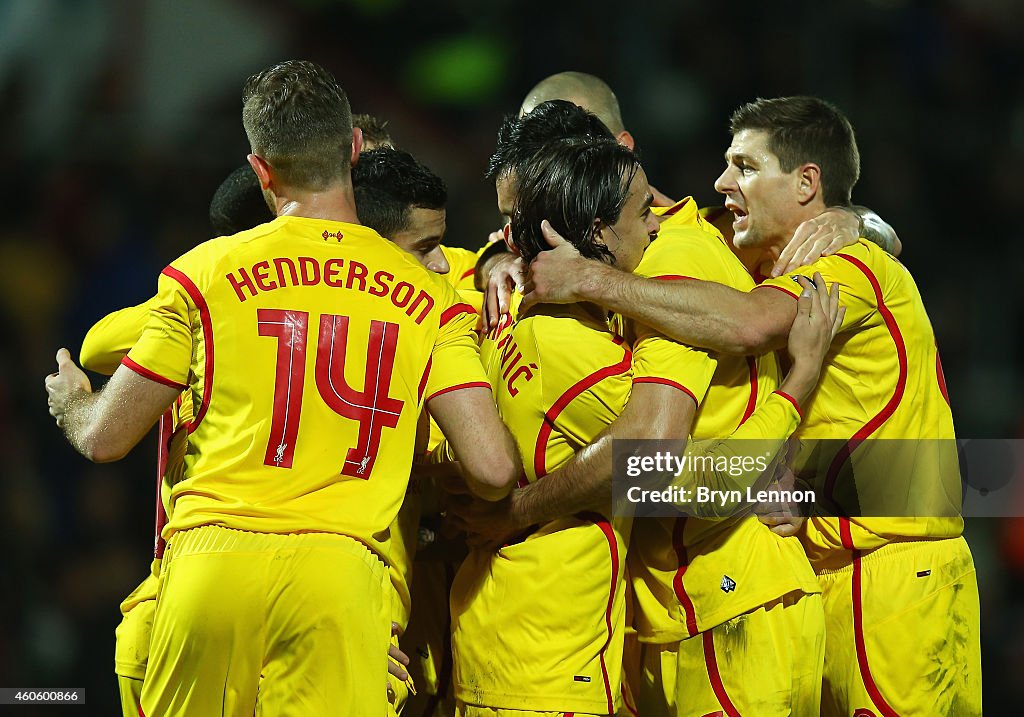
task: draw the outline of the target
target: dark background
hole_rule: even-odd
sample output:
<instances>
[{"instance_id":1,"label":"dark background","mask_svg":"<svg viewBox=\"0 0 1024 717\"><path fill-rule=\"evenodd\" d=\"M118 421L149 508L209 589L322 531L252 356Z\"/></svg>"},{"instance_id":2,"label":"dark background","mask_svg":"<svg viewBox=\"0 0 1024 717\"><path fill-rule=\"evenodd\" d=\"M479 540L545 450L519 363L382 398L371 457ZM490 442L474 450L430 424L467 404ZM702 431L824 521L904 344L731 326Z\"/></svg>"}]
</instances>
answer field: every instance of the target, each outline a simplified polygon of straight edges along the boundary
<instances>
[{"instance_id":1,"label":"dark background","mask_svg":"<svg viewBox=\"0 0 1024 717\"><path fill-rule=\"evenodd\" d=\"M449 244L477 248L499 223L492 189L481 177L500 120L539 79L572 68L600 75L614 88L653 183L672 196L694 195L702 205L719 202L712 188L728 144L727 117L736 106L757 96L815 93L840 105L858 131L864 169L853 198L878 210L901 234L905 262L918 280L936 330L960 437L1021 438L1024 171L1024 9L1012 0L773 2L564 2L361 0L282 3L217 0L8 0L0 4L0 192L6 212L0 230L0 329L0 686L86 687L91 715L117 713L112 641L120 601L146 573L152 542L155 444L151 436L122 463L94 467L70 450L47 414L42 383L59 345L77 352L88 325L110 310L145 300L155 289L155 276L168 261L208 236L207 207L212 191L248 152L240 121L240 88L246 76L280 59L309 58L331 68L349 93L354 110L389 118L394 139L449 181ZM975 519L967 527L981 586L985 703L999 714L1024 699L1024 522ZM0 708L0 713L47 714L44 708Z\"/></svg>"}]
</instances>

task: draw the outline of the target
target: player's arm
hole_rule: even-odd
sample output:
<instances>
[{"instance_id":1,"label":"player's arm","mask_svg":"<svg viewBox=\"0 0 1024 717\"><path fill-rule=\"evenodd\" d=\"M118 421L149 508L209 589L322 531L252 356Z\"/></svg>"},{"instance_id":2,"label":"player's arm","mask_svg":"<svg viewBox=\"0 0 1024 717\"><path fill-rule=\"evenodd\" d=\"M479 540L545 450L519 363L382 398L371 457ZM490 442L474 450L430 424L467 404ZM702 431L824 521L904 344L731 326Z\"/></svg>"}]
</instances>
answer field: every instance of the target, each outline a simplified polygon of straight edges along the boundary
<instances>
[{"instance_id":1,"label":"player's arm","mask_svg":"<svg viewBox=\"0 0 1024 717\"><path fill-rule=\"evenodd\" d=\"M696 280L666 281L646 278L620 271L601 262L584 258L545 222L541 226L554 249L540 253L532 262L525 287L524 306L530 303L566 303L585 301L596 303L648 326L681 343L735 355L756 355L785 346L790 327L796 314L796 304L778 291L741 292L718 283Z\"/></svg>"},{"instance_id":2,"label":"player's arm","mask_svg":"<svg viewBox=\"0 0 1024 717\"><path fill-rule=\"evenodd\" d=\"M612 448L614 439L657 439L686 441L698 404L692 395L669 383L642 382L635 384L622 414L603 432L565 464L544 478L514 491L501 510L483 513L470 511L461 515L463 527L498 541L529 527L588 509L606 510L612 501ZM799 415L796 406L806 401L818 380L822 361L833 336L842 322L843 312L838 303L838 291L828 292L822 280L817 287L804 279L804 292L799 301L800 310L789 343L793 366L780 388L731 438L741 443L715 447L720 451L727 451L747 440L771 438L779 448L797 427ZM724 481L721 475L690 476L693 480L709 482ZM788 429L780 429L780 417L788 414Z\"/></svg>"},{"instance_id":3,"label":"player's arm","mask_svg":"<svg viewBox=\"0 0 1024 717\"><path fill-rule=\"evenodd\" d=\"M116 461L125 456L145 435L182 389L153 381L122 365L102 390L94 392L85 374L73 361L67 349L60 349L57 354L58 371L48 376L45 381L50 412L74 448L89 460L99 463Z\"/></svg>"},{"instance_id":4,"label":"player's arm","mask_svg":"<svg viewBox=\"0 0 1024 717\"><path fill-rule=\"evenodd\" d=\"M470 490L485 500L494 501L506 496L523 473L520 456L512 438L499 416L492 397L490 384L480 360L475 330L478 315L471 305L458 302L456 293L451 290L450 299L453 303L441 313L440 328L433 348L424 393L426 407L439 426Z\"/></svg>"},{"instance_id":5,"label":"player's arm","mask_svg":"<svg viewBox=\"0 0 1024 717\"><path fill-rule=\"evenodd\" d=\"M81 366L89 370L106 375L112 375L128 352L141 336L145 327L155 298L144 303L112 312L95 323L89 330L83 340L80 355Z\"/></svg>"},{"instance_id":6,"label":"player's arm","mask_svg":"<svg viewBox=\"0 0 1024 717\"><path fill-rule=\"evenodd\" d=\"M428 401L428 409L440 427L469 487L476 495L485 500L494 501L504 498L523 474L521 459L511 434L498 415L489 386L474 386L441 393Z\"/></svg>"},{"instance_id":7,"label":"player's arm","mask_svg":"<svg viewBox=\"0 0 1024 717\"><path fill-rule=\"evenodd\" d=\"M898 257L902 250L902 245L894 229L870 208L858 205L844 207L837 206L829 208L816 217L800 224L791 240L781 252L772 269L771 276L777 277L813 263L823 256L829 256L855 243L862 237L874 243L891 255Z\"/></svg>"}]
</instances>

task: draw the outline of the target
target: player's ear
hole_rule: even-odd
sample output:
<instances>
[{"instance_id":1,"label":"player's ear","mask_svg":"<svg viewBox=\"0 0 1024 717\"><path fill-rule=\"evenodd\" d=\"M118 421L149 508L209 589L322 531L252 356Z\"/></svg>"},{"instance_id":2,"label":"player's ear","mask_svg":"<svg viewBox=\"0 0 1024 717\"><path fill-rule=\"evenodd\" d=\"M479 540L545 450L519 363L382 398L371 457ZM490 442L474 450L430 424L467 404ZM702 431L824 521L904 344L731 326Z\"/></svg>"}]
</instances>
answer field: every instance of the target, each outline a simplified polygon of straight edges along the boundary
<instances>
[{"instance_id":1,"label":"player's ear","mask_svg":"<svg viewBox=\"0 0 1024 717\"><path fill-rule=\"evenodd\" d=\"M358 163L359 156L363 147L363 136L361 128L357 127L353 127L351 165L354 166Z\"/></svg>"},{"instance_id":2,"label":"player's ear","mask_svg":"<svg viewBox=\"0 0 1024 717\"><path fill-rule=\"evenodd\" d=\"M801 204L806 204L815 198L821 190L821 171L819 165L812 163L808 163L801 166L797 171L797 193Z\"/></svg>"},{"instance_id":3,"label":"player's ear","mask_svg":"<svg viewBox=\"0 0 1024 717\"><path fill-rule=\"evenodd\" d=\"M265 190L269 188L272 182L272 169L270 164L263 158L255 154L251 153L247 155L248 163L255 173L260 183L261 189Z\"/></svg>"},{"instance_id":4,"label":"player's ear","mask_svg":"<svg viewBox=\"0 0 1024 717\"><path fill-rule=\"evenodd\" d=\"M619 144L624 146L631 150L635 150L635 141L631 134L628 131L624 130L617 135L616 136L616 140Z\"/></svg>"},{"instance_id":5,"label":"player's ear","mask_svg":"<svg viewBox=\"0 0 1024 717\"><path fill-rule=\"evenodd\" d=\"M520 256L521 254L519 249L513 241L511 233L511 223L507 222L502 229L503 239L506 246L509 251L516 256Z\"/></svg>"}]
</instances>

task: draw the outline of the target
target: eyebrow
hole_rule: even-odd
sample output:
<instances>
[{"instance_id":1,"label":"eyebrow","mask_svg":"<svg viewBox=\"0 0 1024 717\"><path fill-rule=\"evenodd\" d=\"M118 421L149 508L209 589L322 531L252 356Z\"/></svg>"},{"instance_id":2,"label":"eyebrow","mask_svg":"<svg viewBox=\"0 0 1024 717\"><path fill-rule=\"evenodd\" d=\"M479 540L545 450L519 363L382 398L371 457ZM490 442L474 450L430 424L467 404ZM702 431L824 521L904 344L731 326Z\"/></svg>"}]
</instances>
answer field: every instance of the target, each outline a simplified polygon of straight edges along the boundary
<instances>
[{"instance_id":1,"label":"eyebrow","mask_svg":"<svg viewBox=\"0 0 1024 717\"><path fill-rule=\"evenodd\" d=\"M737 161L753 162L754 160L751 155L741 152L731 153L727 150L724 155L725 160L727 163Z\"/></svg>"}]
</instances>

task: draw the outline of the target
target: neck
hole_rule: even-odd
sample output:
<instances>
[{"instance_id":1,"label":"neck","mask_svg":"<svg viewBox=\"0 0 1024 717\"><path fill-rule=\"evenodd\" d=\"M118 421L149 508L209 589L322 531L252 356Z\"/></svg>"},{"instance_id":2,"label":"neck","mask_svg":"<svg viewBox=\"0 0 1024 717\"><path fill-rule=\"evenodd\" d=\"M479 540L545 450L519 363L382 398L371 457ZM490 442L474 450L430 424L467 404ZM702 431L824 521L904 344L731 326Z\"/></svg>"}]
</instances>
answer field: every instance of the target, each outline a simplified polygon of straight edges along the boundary
<instances>
[{"instance_id":1,"label":"neck","mask_svg":"<svg viewBox=\"0 0 1024 717\"><path fill-rule=\"evenodd\" d=\"M359 223L351 185L333 185L325 190L312 192L289 191L275 197L276 216L294 216L352 223Z\"/></svg>"}]
</instances>

